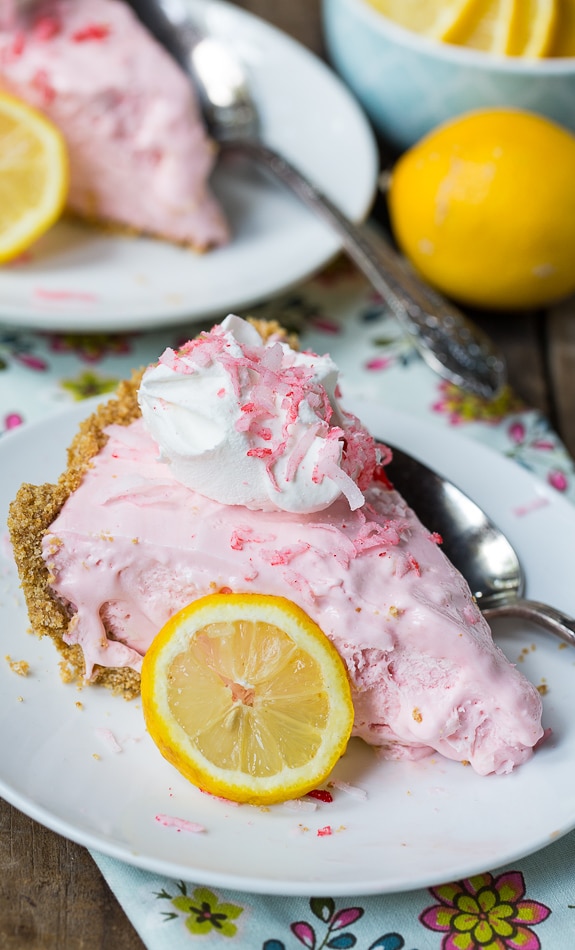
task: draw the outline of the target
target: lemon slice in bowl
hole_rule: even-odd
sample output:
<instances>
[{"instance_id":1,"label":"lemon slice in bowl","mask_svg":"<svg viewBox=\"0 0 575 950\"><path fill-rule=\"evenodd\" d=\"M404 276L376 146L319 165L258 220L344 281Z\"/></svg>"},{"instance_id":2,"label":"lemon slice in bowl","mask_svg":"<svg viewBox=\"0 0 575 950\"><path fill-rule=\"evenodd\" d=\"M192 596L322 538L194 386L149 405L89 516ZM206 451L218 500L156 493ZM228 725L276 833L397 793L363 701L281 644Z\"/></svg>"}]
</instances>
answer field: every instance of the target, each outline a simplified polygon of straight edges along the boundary
<instances>
[{"instance_id":1,"label":"lemon slice in bowl","mask_svg":"<svg viewBox=\"0 0 575 950\"><path fill-rule=\"evenodd\" d=\"M439 39L455 25L469 5L470 0L368 0L372 5L387 17L414 32Z\"/></svg>"},{"instance_id":2,"label":"lemon slice in bowl","mask_svg":"<svg viewBox=\"0 0 575 950\"><path fill-rule=\"evenodd\" d=\"M345 664L330 641L302 609L285 598L266 595L221 593L200 598L173 616L154 640L142 663L142 704L148 732L166 759L196 786L215 795L250 804L269 804L299 797L326 779L345 749L352 729L354 712Z\"/></svg>"},{"instance_id":3,"label":"lemon slice in bowl","mask_svg":"<svg viewBox=\"0 0 575 950\"><path fill-rule=\"evenodd\" d=\"M436 37L442 41L495 54L533 58L541 58L550 54L558 20L558 0L467 0L463 4L457 0L458 13L443 31Z\"/></svg>"},{"instance_id":4,"label":"lemon slice in bowl","mask_svg":"<svg viewBox=\"0 0 575 950\"><path fill-rule=\"evenodd\" d=\"M59 130L39 112L14 97L0 93L0 262L8 261L22 252L50 228L62 212L67 198L69 175L67 149Z\"/></svg>"},{"instance_id":5,"label":"lemon slice in bowl","mask_svg":"<svg viewBox=\"0 0 575 950\"><path fill-rule=\"evenodd\" d=\"M514 17L507 50L508 55L522 56L529 58L540 58L552 55L554 43L557 37L560 11L560 4L558 0L516 0Z\"/></svg>"},{"instance_id":6,"label":"lemon slice in bowl","mask_svg":"<svg viewBox=\"0 0 575 950\"><path fill-rule=\"evenodd\" d=\"M558 28L560 0L368 0L382 13L408 29L439 41L495 54L534 58L539 58L551 55Z\"/></svg>"}]
</instances>

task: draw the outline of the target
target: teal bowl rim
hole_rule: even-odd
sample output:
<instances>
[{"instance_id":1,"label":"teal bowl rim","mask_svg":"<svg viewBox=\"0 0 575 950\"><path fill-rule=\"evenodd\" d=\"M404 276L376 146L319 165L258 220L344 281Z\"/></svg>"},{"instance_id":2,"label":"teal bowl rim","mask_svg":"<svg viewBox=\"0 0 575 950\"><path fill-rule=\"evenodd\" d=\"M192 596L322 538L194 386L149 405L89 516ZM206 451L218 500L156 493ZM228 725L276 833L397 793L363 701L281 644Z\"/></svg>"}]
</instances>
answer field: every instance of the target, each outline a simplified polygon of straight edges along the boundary
<instances>
[{"instance_id":1,"label":"teal bowl rim","mask_svg":"<svg viewBox=\"0 0 575 950\"><path fill-rule=\"evenodd\" d=\"M388 18L366 0L323 0L325 7L334 3L347 5L355 10L371 29L392 40L398 45L422 54L431 59L435 59L478 70L496 71L543 78L571 75L575 75L575 57L549 57L540 59L509 57L459 47L424 37L401 26Z\"/></svg>"}]
</instances>

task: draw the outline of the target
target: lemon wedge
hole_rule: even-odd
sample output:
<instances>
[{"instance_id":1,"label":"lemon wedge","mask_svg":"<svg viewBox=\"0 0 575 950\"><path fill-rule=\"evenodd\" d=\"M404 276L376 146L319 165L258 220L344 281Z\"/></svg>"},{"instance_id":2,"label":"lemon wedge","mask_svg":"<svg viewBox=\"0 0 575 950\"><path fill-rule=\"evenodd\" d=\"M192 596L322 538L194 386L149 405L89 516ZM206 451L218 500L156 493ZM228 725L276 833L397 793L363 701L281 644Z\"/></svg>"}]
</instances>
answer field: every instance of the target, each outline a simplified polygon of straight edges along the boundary
<instances>
[{"instance_id":1,"label":"lemon wedge","mask_svg":"<svg viewBox=\"0 0 575 950\"><path fill-rule=\"evenodd\" d=\"M448 31L461 15L470 0L451 0L447 2L440 0L369 0L372 6L385 16L411 31L432 37L439 38L443 32Z\"/></svg>"},{"instance_id":2,"label":"lemon wedge","mask_svg":"<svg viewBox=\"0 0 575 950\"><path fill-rule=\"evenodd\" d=\"M368 0L372 5L386 16L410 30L439 41L499 55L539 58L551 55L558 30L560 0Z\"/></svg>"},{"instance_id":3,"label":"lemon wedge","mask_svg":"<svg viewBox=\"0 0 575 950\"><path fill-rule=\"evenodd\" d=\"M559 4L558 19L551 51L551 55L557 57L575 57L575 0L560 0Z\"/></svg>"},{"instance_id":4,"label":"lemon wedge","mask_svg":"<svg viewBox=\"0 0 575 950\"><path fill-rule=\"evenodd\" d=\"M558 17L558 0L470 0L461 6L458 14L438 38L446 42L495 54L533 58L541 58L550 54Z\"/></svg>"},{"instance_id":5,"label":"lemon wedge","mask_svg":"<svg viewBox=\"0 0 575 950\"><path fill-rule=\"evenodd\" d=\"M142 663L142 703L147 729L161 752L188 780L207 792L239 802L269 804L298 797L313 789L327 777L346 748L352 727L354 714L346 666L330 641L303 610L285 598L267 595L221 593L200 598L173 616L154 640Z\"/></svg>"},{"instance_id":6,"label":"lemon wedge","mask_svg":"<svg viewBox=\"0 0 575 950\"><path fill-rule=\"evenodd\" d=\"M67 198L69 175L67 151L63 138L57 128L39 112L12 96L0 93L0 262L8 261L21 253L51 227L61 214Z\"/></svg>"}]
</instances>

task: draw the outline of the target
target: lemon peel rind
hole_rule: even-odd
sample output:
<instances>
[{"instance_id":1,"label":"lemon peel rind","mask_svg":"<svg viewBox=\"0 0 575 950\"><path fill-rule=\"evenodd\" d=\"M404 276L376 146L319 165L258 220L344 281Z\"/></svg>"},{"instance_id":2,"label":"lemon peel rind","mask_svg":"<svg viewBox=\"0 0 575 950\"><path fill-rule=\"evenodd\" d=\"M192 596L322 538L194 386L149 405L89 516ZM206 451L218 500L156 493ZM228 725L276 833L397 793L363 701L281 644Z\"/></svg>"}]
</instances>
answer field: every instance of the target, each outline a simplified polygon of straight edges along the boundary
<instances>
[{"instance_id":1,"label":"lemon peel rind","mask_svg":"<svg viewBox=\"0 0 575 950\"><path fill-rule=\"evenodd\" d=\"M253 805L271 805L304 795L325 780L345 751L352 730L354 713L349 682L345 665L335 648L304 610L286 598L255 594L214 594L198 599L173 616L155 638L144 659L142 670L142 700L145 720L150 734L162 755L187 779L202 790L219 797ZM280 628L300 647L306 650L328 674L321 685L329 704L329 736L325 731L323 740L311 760L298 767L285 767L271 776L260 777L218 767L204 756L179 724L172 718L169 730L157 724L163 722L164 711L168 706L168 670L173 660L181 653L186 641L209 624L254 619L254 606L257 602L257 620Z\"/></svg>"}]
</instances>

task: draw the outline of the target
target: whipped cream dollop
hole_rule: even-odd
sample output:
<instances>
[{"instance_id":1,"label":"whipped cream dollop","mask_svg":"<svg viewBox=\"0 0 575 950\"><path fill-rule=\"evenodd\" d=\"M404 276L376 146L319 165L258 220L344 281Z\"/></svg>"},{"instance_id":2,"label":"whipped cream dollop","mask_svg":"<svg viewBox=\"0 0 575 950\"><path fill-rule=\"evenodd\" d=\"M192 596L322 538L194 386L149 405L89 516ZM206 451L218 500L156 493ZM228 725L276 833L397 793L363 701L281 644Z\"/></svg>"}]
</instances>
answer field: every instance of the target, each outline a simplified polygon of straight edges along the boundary
<instances>
[{"instance_id":1,"label":"whipped cream dollop","mask_svg":"<svg viewBox=\"0 0 575 950\"><path fill-rule=\"evenodd\" d=\"M343 494L354 511L364 504L363 491L372 480L377 462L375 441L354 416L340 408L337 396L338 370L331 357L296 351L277 336L264 340L253 325L232 314L221 323L176 351L167 348L156 365L145 370L138 395L145 427L159 446L161 459L169 464L176 480L220 504L245 506L249 509L309 513L325 509Z\"/></svg>"}]
</instances>

